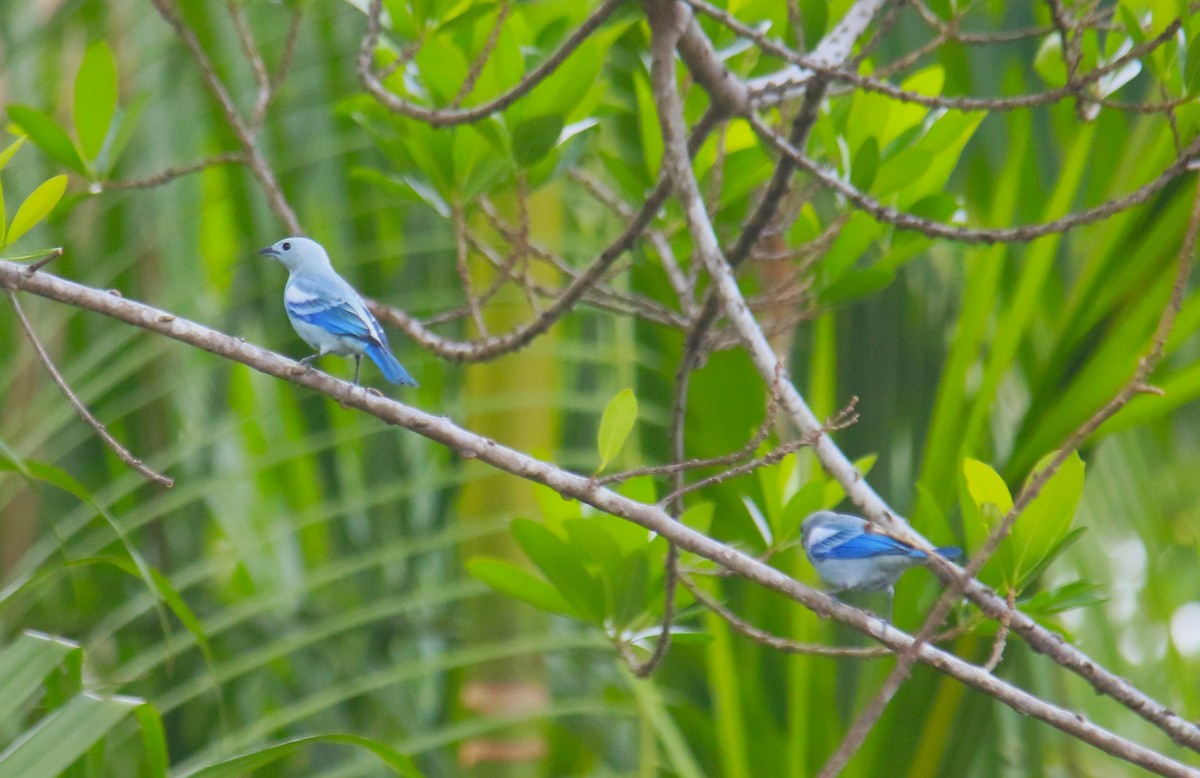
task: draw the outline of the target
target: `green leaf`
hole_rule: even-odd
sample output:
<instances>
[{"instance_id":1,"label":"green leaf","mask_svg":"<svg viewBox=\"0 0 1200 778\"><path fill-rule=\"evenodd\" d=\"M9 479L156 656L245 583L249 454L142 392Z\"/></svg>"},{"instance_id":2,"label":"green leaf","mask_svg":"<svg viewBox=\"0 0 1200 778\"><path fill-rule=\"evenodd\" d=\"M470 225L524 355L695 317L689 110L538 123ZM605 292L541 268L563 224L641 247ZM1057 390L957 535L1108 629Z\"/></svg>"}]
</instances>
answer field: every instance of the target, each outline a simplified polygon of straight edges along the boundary
<instances>
[{"instance_id":1,"label":"green leaf","mask_svg":"<svg viewBox=\"0 0 1200 778\"><path fill-rule=\"evenodd\" d=\"M776 532L777 542L786 543L799 535L799 528L804 519L822 508L825 494L825 486L820 480L814 480L806 484L792 496L785 507Z\"/></svg>"},{"instance_id":2,"label":"green leaf","mask_svg":"<svg viewBox=\"0 0 1200 778\"><path fill-rule=\"evenodd\" d=\"M94 43L88 48L81 63L75 80L74 119L76 134L85 157L94 162L101 154L112 123L118 96L117 71L115 60L109 46L102 40Z\"/></svg>"},{"instance_id":3,"label":"green leaf","mask_svg":"<svg viewBox=\"0 0 1200 778\"><path fill-rule=\"evenodd\" d=\"M831 306L848 302L875 294L890 285L895 278L895 271L890 268L875 265L859 270L852 270L844 274L820 292L819 299L822 306Z\"/></svg>"},{"instance_id":4,"label":"green leaf","mask_svg":"<svg viewBox=\"0 0 1200 778\"><path fill-rule=\"evenodd\" d=\"M47 115L35 109L18 105L13 105L6 108L10 120L26 134L34 144L52 159L83 176L88 176L87 168L68 135Z\"/></svg>"},{"instance_id":5,"label":"green leaf","mask_svg":"<svg viewBox=\"0 0 1200 778\"><path fill-rule=\"evenodd\" d=\"M1128 6L1124 4L1119 4L1119 11L1126 31L1135 45L1139 45L1145 42L1146 36L1136 15L1132 12Z\"/></svg>"},{"instance_id":6,"label":"green leaf","mask_svg":"<svg viewBox=\"0 0 1200 778\"><path fill-rule=\"evenodd\" d=\"M168 775L169 757L164 725L159 710L152 705L146 704L135 708L134 713L139 723L142 736L142 756L146 766L145 774L153 778L164 778Z\"/></svg>"},{"instance_id":7,"label":"green leaf","mask_svg":"<svg viewBox=\"0 0 1200 778\"><path fill-rule=\"evenodd\" d=\"M832 509L845 498L846 494L841 484L836 479L830 479L828 483L824 484L824 498L822 507L826 509ZM853 461L854 466L863 477L868 476L878 458L878 454L870 454Z\"/></svg>"},{"instance_id":8,"label":"green leaf","mask_svg":"<svg viewBox=\"0 0 1200 778\"><path fill-rule=\"evenodd\" d=\"M42 684L47 675L56 669L69 653L81 651L77 644L63 639L27 630L0 652L0 723L6 722Z\"/></svg>"},{"instance_id":9,"label":"green leaf","mask_svg":"<svg viewBox=\"0 0 1200 778\"><path fill-rule=\"evenodd\" d=\"M1188 94L1195 94L1200 91L1200 35L1196 35L1190 42L1187 48L1184 82Z\"/></svg>"},{"instance_id":10,"label":"green leaf","mask_svg":"<svg viewBox=\"0 0 1200 778\"><path fill-rule=\"evenodd\" d=\"M132 102L126 106L117 108L115 114L115 129L112 133L103 160L103 170L110 170L121 156L133 137L144 109L148 101L148 95L140 94L133 98Z\"/></svg>"},{"instance_id":11,"label":"green leaf","mask_svg":"<svg viewBox=\"0 0 1200 778\"><path fill-rule=\"evenodd\" d=\"M963 463L963 471L968 491L976 506L982 509L984 505L989 503L996 506L1003 515L1013 508L1013 499L1003 479L997 472L984 462L966 457Z\"/></svg>"},{"instance_id":12,"label":"green leaf","mask_svg":"<svg viewBox=\"0 0 1200 778\"><path fill-rule=\"evenodd\" d=\"M614 622L618 629L628 626L646 611L648 597L652 592L648 584L650 577L650 568L648 556L644 550L636 550L627 556L611 582Z\"/></svg>"},{"instance_id":13,"label":"green leaf","mask_svg":"<svg viewBox=\"0 0 1200 778\"><path fill-rule=\"evenodd\" d=\"M637 115L646 181L652 181L657 177L663 156L663 143L656 105L648 79L642 72L636 70L633 81L637 103Z\"/></svg>"},{"instance_id":14,"label":"green leaf","mask_svg":"<svg viewBox=\"0 0 1200 778\"><path fill-rule=\"evenodd\" d=\"M597 438L600 463L596 472L602 472L617 455L624 445L636 422L638 411L637 399L631 389L624 389L612 398L606 407L602 415Z\"/></svg>"},{"instance_id":15,"label":"green leaf","mask_svg":"<svg viewBox=\"0 0 1200 778\"><path fill-rule=\"evenodd\" d=\"M1062 44L1059 34L1051 33L1045 37L1035 57L1034 66L1037 73L1048 86L1058 88L1065 85L1067 76L1066 65L1062 53Z\"/></svg>"},{"instance_id":16,"label":"green leaf","mask_svg":"<svg viewBox=\"0 0 1200 778\"><path fill-rule=\"evenodd\" d=\"M65 705L47 715L25 735L14 742L0 756L0 778L55 778L113 729L137 707L145 704L142 700L126 697L102 697L84 693L72 699Z\"/></svg>"},{"instance_id":17,"label":"green leaf","mask_svg":"<svg viewBox=\"0 0 1200 778\"><path fill-rule=\"evenodd\" d=\"M581 618L580 613L552 586L544 580L536 577L506 561L486 558L477 558L467 562L466 566L469 573L495 590L530 604L539 609L575 618Z\"/></svg>"},{"instance_id":18,"label":"green leaf","mask_svg":"<svg viewBox=\"0 0 1200 778\"><path fill-rule=\"evenodd\" d=\"M18 255L5 255L0 258L6 261L17 263L32 262L45 258L52 255L57 256L61 256L63 252L62 246L53 248L43 249ZM0 240L0 248L5 244Z\"/></svg>"},{"instance_id":19,"label":"green leaf","mask_svg":"<svg viewBox=\"0 0 1200 778\"><path fill-rule=\"evenodd\" d=\"M278 743L229 759L188 772L180 774L177 778L242 778L256 773L259 768L275 763L299 750L314 745L325 743L355 746L371 753L397 774L409 778L420 778L421 774L411 759L383 742L353 734L337 733L328 733L306 736Z\"/></svg>"},{"instance_id":20,"label":"green leaf","mask_svg":"<svg viewBox=\"0 0 1200 778\"><path fill-rule=\"evenodd\" d=\"M618 573L622 564L622 551L615 541L604 528L596 522L589 519L576 518L563 521L561 526L567 535L567 542L578 558L587 561L599 569L602 576L611 577Z\"/></svg>"},{"instance_id":21,"label":"green leaf","mask_svg":"<svg viewBox=\"0 0 1200 778\"><path fill-rule=\"evenodd\" d=\"M703 534L708 534L711 523L715 510L715 503L708 501L695 504L685 510L680 517L680 522L692 529Z\"/></svg>"},{"instance_id":22,"label":"green leaf","mask_svg":"<svg viewBox=\"0 0 1200 778\"><path fill-rule=\"evenodd\" d=\"M1063 463L1058 470L1045 484L1014 525L1012 536L1017 562L1017 580L1025 577L1024 572L1037 566L1045 555L1051 551L1067 532L1083 490L1085 466L1078 454L1073 452ZM1033 470L1034 475L1044 469L1057 453L1050 453Z\"/></svg>"},{"instance_id":23,"label":"green leaf","mask_svg":"<svg viewBox=\"0 0 1200 778\"><path fill-rule=\"evenodd\" d=\"M512 140L514 158L519 166L526 167L532 166L546 156L555 146L564 126L561 116L549 115L531 119L523 122L514 128Z\"/></svg>"},{"instance_id":24,"label":"green leaf","mask_svg":"<svg viewBox=\"0 0 1200 778\"><path fill-rule=\"evenodd\" d=\"M492 128L486 123L455 128L451 152L454 168L455 186L460 202L469 202L501 181L511 172L511 161L504 155L498 153L494 145L495 139L487 130Z\"/></svg>"},{"instance_id":25,"label":"green leaf","mask_svg":"<svg viewBox=\"0 0 1200 778\"><path fill-rule=\"evenodd\" d=\"M28 136L20 136L0 153L0 170L2 170L23 144Z\"/></svg>"},{"instance_id":26,"label":"green leaf","mask_svg":"<svg viewBox=\"0 0 1200 778\"><path fill-rule=\"evenodd\" d=\"M64 174L50 179L42 184L29 195L18 209L6 234L4 245L11 245L48 215L62 197L68 180Z\"/></svg>"},{"instance_id":27,"label":"green leaf","mask_svg":"<svg viewBox=\"0 0 1200 778\"><path fill-rule=\"evenodd\" d=\"M884 232L884 226L865 213L855 211L822 259L821 266L827 284L831 284L852 267Z\"/></svg>"},{"instance_id":28,"label":"green leaf","mask_svg":"<svg viewBox=\"0 0 1200 778\"><path fill-rule=\"evenodd\" d=\"M1032 615L1051 615L1104 602L1109 598L1100 585L1082 581L1076 581L1053 589L1039 592L1023 603L1022 610Z\"/></svg>"},{"instance_id":29,"label":"green leaf","mask_svg":"<svg viewBox=\"0 0 1200 778\"><path fill-rule=\"evenodd\" d=\"M892 155L880 165L877 175L873 184L873 194L879 198L885 198L902 190L911 182L917 179L933 162L934 156L932 152L918 148L909 148Z\"/></svg>"},{"instance_id":30,"label":"green leaf","mask_svg":"<svg viewBox=\"0 0 1200 778\"><path fill-rule=\"evenodd\" d=\"M1064 552L1078 541L1087 531L1088 527L1079 527L1072 530L1062 537L1038 562L1023 573L1017 584L1018 590L1024 590L1028 585L1036 580L1054 560L1061 556Z\"/></svg>"},{"instance_id":31,"label":"green leaf","mask_svg":"<svg viewBox=\"0 0 1200 778\"><path fill-rule=\"evenodd\" d=\"M873 136L866 139L856 152L851 167L851 184L861 191L869 191L875 179L879 167L880 157L878 140Z\"/></svg>"},{"instance_id":32,"label":"green leaf","mask_svg":"<svg viewBox=\"0 0 1200 778\"><path fill-rule=\"evenodd\" d=\"M526 554L564 598L572 605L582 619L598 626L603 623L605 615L605 599L603 589L563 540L545 527L529 520L519 519L512 522L512 532L517 542Z\"/></svg>"}]
</instances>

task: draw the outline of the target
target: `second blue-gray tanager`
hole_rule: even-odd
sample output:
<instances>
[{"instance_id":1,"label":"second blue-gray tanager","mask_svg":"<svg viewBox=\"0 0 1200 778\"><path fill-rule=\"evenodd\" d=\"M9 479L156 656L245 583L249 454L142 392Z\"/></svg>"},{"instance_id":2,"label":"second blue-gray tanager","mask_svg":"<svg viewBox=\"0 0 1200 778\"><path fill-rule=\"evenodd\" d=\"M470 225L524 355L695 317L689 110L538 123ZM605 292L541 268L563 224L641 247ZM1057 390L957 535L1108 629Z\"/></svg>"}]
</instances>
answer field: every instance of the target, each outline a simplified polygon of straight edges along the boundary
<instances>
[{"instance_id":1,"label":"second blue-gray tanager","mask_svg":"<svg viewBox=\"0 0 1200 778\"><path fill-rule=\"evenodd\" d=\"M806 518L801 525L802 545L809 560L821 578L836 591L887 591L890 599L894 594L894 586L901 575L912 567L925 564L930 559L926 552L887 535L872 531L869 522L859 517L827 511L819 511ZM938 554L949 559L956 559L962 555L961 549L954 547L936 548Z\"/></svg>"}]
</instances>

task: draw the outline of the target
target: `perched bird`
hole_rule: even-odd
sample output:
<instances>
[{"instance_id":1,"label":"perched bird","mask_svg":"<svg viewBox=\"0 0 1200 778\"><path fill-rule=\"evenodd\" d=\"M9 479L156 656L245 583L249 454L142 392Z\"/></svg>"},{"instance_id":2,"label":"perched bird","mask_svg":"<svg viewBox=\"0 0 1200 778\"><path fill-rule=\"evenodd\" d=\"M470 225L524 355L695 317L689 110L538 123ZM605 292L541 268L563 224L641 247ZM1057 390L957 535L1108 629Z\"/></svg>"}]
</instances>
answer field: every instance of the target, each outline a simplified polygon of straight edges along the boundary
<instances>
[{"instance_id":1,"label":"perched bird","mask_svg":"<svg viewBox=\"0 0 1200 778\"><path fill-rule=\"evenodd\" d=\"M902 574L913 566L925 564L929 558L926 552L886 535L871 531L870 523L861 518L829 511L819 511L806 518L802 524L802 544L808 558L820 577L837 591L887 591L890 605L894 592L894 585ZM949 559L961 557L961 549L953 547L936 548L937 553Z\"/></svg>"},{"instance_id":2,"label":"perched bird","mask_svg":"<svg viewBox=\"0 0 1200 778\"><path fill-rule=\"evenodd\" d=\"M360 362L364 353L374 361L389 382L416 387L417 383L391 353L384 331L353 287L334 271L326 252L320 244L304 237L289 237L262 249L257 253L278 259L290 272L284 295L285 309L294 329L317 353L301 360L301 364L308 365L316 358L330 353L355 357L354 384L358 385Z\"/></svg>"}]
</instances>

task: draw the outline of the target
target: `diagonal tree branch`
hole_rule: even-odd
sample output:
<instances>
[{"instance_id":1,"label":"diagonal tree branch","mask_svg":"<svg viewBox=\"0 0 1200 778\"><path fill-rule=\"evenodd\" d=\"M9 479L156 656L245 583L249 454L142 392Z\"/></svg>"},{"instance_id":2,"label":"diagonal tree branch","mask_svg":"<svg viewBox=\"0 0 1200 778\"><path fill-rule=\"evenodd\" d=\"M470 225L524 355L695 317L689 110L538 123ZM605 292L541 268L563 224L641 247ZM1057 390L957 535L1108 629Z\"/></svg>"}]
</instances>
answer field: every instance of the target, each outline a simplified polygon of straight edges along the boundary
<instances>
[{"instance_id":1,"label":"diagonal tree branch","mask_svg":"<svg viewBox=\"0 0 1200 778\"><path fill-rule=\"evenodd\" d=\"M184 42L200 69L204 81L220 105L227 121L243 148L244 162L263 188L269 205L291 233L298 235L303 233L297 216L284 195L272 169L256 143L254 129L241 116L227 88L221 81L195 33L174 11L170 0L150 0L160 15Z\"/></svg>"},{"instance_id":2,"label":"diagonal tree branch","mask_svg":"<svg viewBox=\"0 0 1200 778\"><path fill-rule=\"evenodd\" d=\"M858 716L840 745L821 770L818 778L829 778L838 775L864 742L888 704L910 673L915 660L915 648L928 640L944 621L968 581L976 576L1010 533L1015 522L1064 463L1102 423L1120 411L1137 394L1150 391L1149 376L1162 358L1165 345L1181 307L1192 267L1200 221L1200 176L1188 227L1178 260L1178 269L1171 296L1163 310L1148 351L1140 360L1134 374L1114 397L1080 426L1068 439L1050 463L1031 478L1002 520L960 573L949 567L939 572L949 585L929 614L912 647L899 656L897 662L874 697ZM1004 637L998 635L994 656L997 656ZM1010 594L1008 615L1015 613ZM1011 622L1001 619L1002 626Z\"/></svg>"},{"instance_id":3,"label":"diagonal tree branch","mask_svg":"<svg viewBox=\"0 0 1200 778\"><path fill-rule=\"evenodd\" d=\"M94 415L75 393L57 368L37 335L16 294L5 286L11 304L21 327L37 354L44 368L82 420L89 425L122 462L149 480L169 488L174 485L174 480L155 471L147 466L120 443Z\"/></svg>"},{"instance_id":4,"label":"diagonal tree branch","mask_svg":"<svg viewBox=\"0 0 1200 778\"><path fill-rule=\"evenodd\" d=\"M681 100L676 89L673 50L682 29L671 3L660 0L643 0L652 28L652 84L664 139L664 162L682 205L695 248L718 289L725 312L738 333L764 381L769 382L781 368L763 332L751 314L721 251L702 201L698 185L681 141L686 137ZM790 380L783 380L780 388L781 404L803 434L814 435L813 450L826 470L844 486L850 500L886 531L921 548L932 551L932 546L896 515L862 477L832 440L820 429L814 415ZM1013 627L1039 649L1055 649L1056 661L1075 671L1088 667L1084 675L1099 690L1109 694L1183 743L1195 748L1200 742L1200 729L1096 665L1081 652L1061 642L1022 613L1012 615ZM978 581L969 581L965 592L991 616L998 619L1008 609L1005 601Z\"/></svg>"},{"instance_id":5,"label":"diagonal tree branch","mask_svg":"<svg viewBox=\"0 0 1200 778\"><path fill-rule=\"evenodd\" d=\"M388 424L408 429L456 450L461 456L478 459L500 470L547 486L565 497L575 499L663 535L670 542L807 607L820 616L835 618L898 652L912 646L912 637L871 615L806 586L762 562L676 522L659 507L641 503L599 486L593 479L569 472L456 426L446 418L414 409L375 392L300 365L291 359L156 308L44 273L29 274L22 265L0 260L0 284L113 318L204 350L330 397L345 407L363 411ZM959 658L927 644L919 648L918 660L996 699L1024 715L1034 716L1112 755L1162 775L1196 778L1200 772L1086 720L1077 714L1047 702Z\"/></svg>"}]
</instances>

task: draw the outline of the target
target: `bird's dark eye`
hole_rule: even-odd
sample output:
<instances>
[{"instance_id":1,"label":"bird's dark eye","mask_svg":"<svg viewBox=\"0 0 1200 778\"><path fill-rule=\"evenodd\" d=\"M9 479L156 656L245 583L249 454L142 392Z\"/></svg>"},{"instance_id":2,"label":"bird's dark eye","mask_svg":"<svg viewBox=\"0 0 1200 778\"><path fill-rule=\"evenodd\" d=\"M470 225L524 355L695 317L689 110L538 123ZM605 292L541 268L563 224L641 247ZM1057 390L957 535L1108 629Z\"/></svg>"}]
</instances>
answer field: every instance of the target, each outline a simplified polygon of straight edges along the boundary
<instances>
[{"instance_id":1,"label":"bird's dark eye","mask_svg":"<svg viewBox=\"0 0 1200 778\"><path fill-rule=\"evenodd\" d=\"M290 242L286 242L282 244L283 251L284 249L285 251L290 250L291 246Z\"/></svg>"}]
</instances>

